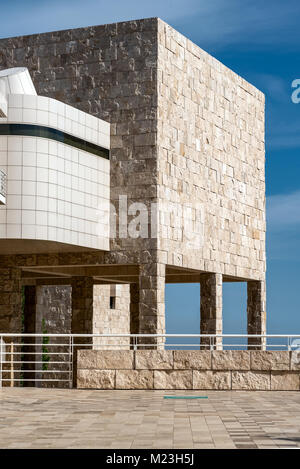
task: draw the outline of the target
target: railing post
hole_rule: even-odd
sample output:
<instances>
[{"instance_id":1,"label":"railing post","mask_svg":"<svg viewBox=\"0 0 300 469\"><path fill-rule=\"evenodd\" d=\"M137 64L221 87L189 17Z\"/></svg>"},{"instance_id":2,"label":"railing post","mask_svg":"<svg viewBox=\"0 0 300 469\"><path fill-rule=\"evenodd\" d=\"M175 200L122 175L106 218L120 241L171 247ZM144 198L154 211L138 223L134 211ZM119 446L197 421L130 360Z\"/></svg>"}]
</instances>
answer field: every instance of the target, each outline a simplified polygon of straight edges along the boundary
<instances>
[{"instance_id":1,"label":"railing post","mask_svg":"<svg viewBox=\"0 0 300 469\"><path fill-rule=\"evenodd\" d=\"M10 375L10 387L14 387L14 344L12 340L11 345L11 352Z\"/></svg>"},{"instance_id":2,"label":"railing post","mask_svg":"<svg viewBox=\"0 0 300 469\"><path fill-rule=\"evenodd\" d=\"M76 339L74 335L72 335L72 387L76 388L77 384L77 365L76 360L77 362L77 356Z\"/></svg>"},{"instance_id":3,"label":"railing post","mask_svg":"<svg viewBox=\"0 0 300 469\"><path fill-rule=\"evenodd\" d=\"M69 388L72 388L73 386L73 336L70 336L69 339Z\"/></svg>"}]
</instances>

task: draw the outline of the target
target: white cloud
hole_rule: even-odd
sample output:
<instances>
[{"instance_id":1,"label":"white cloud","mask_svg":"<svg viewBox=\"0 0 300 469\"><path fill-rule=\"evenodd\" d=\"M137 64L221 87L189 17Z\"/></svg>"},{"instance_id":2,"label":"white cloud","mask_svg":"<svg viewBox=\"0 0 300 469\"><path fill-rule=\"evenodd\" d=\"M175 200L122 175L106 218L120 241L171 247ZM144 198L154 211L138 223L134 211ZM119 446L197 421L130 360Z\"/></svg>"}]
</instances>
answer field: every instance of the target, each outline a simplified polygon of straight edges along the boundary
<instances>
[{"instance_id":1,"label":"white cloud","mask_svg":"<svg viewBox=\"0 0 300 469\"><path fill-rule=\"evenodd\" d=\"M193 14L181 19L178 25L183 33L188 35L202 47L208 47L212 50L226 47L230 45L240 45L257 48L270 47L273 49L275 44L281 46L297 47L298 41L298 27L299 3L295 0L290 0L283 5L281 0L266 0L262 2L250 0L217 0L208 2L210 8L206 12L206 16L201 16L201 12L198 14ZM185 31L181 26L185 26ZM198 3L202 5L204 2Z\"/></svg>"},{"instance_id":2,"label":"white cloud","mask_svg":"<svg viewBox=\"0 0 300 469\"><path fill-rule=\"evenodd\" d=\"M105 23L157 16L177 27L182 33L196 41L201 47L220 48L232 44L245 44L258 46L280 44L293 43L297 46L299 7L297 0L290 0L283 5L281 0L266 0L262 2L247 0L185 0L184 4L181 0L153 0L149 2L137 0L114 0L110 2L103 0L54 0L50 2L46 0L12 0L8 2L2 2L0 24L1 37L26 34Z\"/></svg>"},{"instance_id":3,"label":"white cloud","mask_svg":"<svg viewBox=\"0 0 300 469\"><path fill-rule=\"evenodd\" d=\"M283 231L290 228L300 227L300 190L292 193L286 194L281 194L267 197L267 226L269 230L276 231Z\"/></svg>"},{"instance_id":4,"label":"white cloud","mask_svg":"<svg viewBox=\"0 0 300 469\"><path fill-rule=\"evenodd\" d=\"M291 112L288 113L286 110L285 114L281 109L281 115L279 110L274 110L272 115L273 117L269 123L270 131L267 138L266 143L268 144L268 148L273 149L280 149L295 148L300 147L300 120L298 116L293 120L291 120ZM296 108L300 110L300 103L298 108ZM288 118L288 121L285 120Z\"/></svg>"},{"instance_id":5,"label":"white cloud","mask_svg":"<svg viewBox=\"0 0 300 469\"><path fill-rule=\"evenodd\" d=\"M296 192L271 196L267 198L267 260L294 261L300 261L300 191L296 191Z\"/></svg>"},{"instance_id":6,"label":"white cloud","mask_svg":"<svg viewBox=\"0 0 300 469\"><path fill-rule=\"evenodd\" d=\"M300 135L295 133L294 135L279 134L275 134L271 136L268 140L268 146L270 149L274 149L278 150L283 149L300 148Z\"/></svg>"},{"instance_id":7,"label":"white cloud","mask_svg":"<svg viewBox=\"0 0 300 469\"><path fill-rule=\"evenodd\" d=\"M250 73L248 78L251 82L255 82L255 85L262 91L266 94L266 98L276 102L287 104L291 101L291 95L292 91L291 88L291 84L282 78L276 75L260 73L260 74L253 73L253 74Z\"/></svg>"},{"instance_id":8,"label":"white cloud","mask_svg":"<svg viewBox=\"0 0 300 469\"><path fill-rule=\"evenodd\" d=\"M207 2L194 0L186 0L183 8L182 0L153 0L150 2L145 2L138 0L115 0L108 2L105 0L53 0L51 2L44 0L26 0L26 8L24 0L6 2L1 6L0 29L0 37L4 37L42 32L88 26L91 25L98 25L143 18L154 17L159 17L171 22L179 19L184 16L187 10L190 14L198 13L205 16L212 10L207 6Z\"/></svg>"}]
</instances>

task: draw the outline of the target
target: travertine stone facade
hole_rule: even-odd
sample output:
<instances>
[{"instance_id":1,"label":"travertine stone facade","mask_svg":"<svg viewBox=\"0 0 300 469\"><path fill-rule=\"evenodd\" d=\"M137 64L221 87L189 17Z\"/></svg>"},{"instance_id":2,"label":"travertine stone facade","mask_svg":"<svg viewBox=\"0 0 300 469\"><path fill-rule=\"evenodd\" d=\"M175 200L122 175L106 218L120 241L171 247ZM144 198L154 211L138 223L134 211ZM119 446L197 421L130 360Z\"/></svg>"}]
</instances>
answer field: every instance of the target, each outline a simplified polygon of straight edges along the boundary
<instances>
[{"instance_id":1,"label":"travertine stone facade","mask_svg":"<svg viewBox=\"0 0 300 469\"><path fill-rule=\"evenodd\" d=\"M112 124L111 147L111 200L117 203L119 195L127 195L129 202L142 202L148 206L157 200L157 154L156 143L157 121L157 19L150 19L109 25L9 39L0 41L1 56L0 63L1 68L15 66L19 63L26 63L33 78L38 94L56 98L108 121ZM118 238L110 247L116 252L115 263L136 263L146 265L150 260L154 267L157 260L157 239L127 239ZM146 289L143 287L141 294L141 316L139 332L148 332L144 328L150 326L151 331L164 331L162 304L157 308L157 287L154 287L153 304L146 307L144 301L152 287Z\"/></svg>"},{"instance_id":2,"label":"travertine stone facade","mask_svg":"<svg viewBox=\"0 0 300 469\"><path fill-rule=\"evenodd\" d=\"M271 390L271 373L263 371L250 371L246 372L232 371L232 390ZM298 378L298 383L297 390L299 390L299 375Z\"/></svg>"},{"instance_id":3,"label":"travertine stone facade","mask_svg":"<svg viewBox=\"0 0 300 469\"><path fill-rule=\"evenodd\" d=\"M174 363L174 369L187 369L206 370L211 368L211 352L203 350L200 355L197 351L181 350L173 350Z\"/></svg>"},{"instance_id":4,"label":"travertine stone facade","mask_svg":"<svg viewBox=\"0 0 300 469\"><path fill-rule=\"evenodd\" d=\"M162 370L167 369L173 369L173 352L169 350L159 351L153 354L152 350L139 350L135 352L135 369L158 369Z\"/></svg>"},{"instance_id":5,"label":"travertine stone facade","mask_svg":"<svg viewBox=\"0 0 300 469\"><path fill-rule=\"evenodd\" d=\"M227 371L214 371L210 370L202 371L195 370L193 373L193 389L222 390L231 390L231 372Z\"/></svg>"},{"instance_id":6,"label":"travertine stone facade","mask_svg":"<svg viewBox=\"0 0 300 469\"><path fill-rule=\"evenodd\" d=\"M48 334L70 334L72 319L72 286L25 286L24 333ZM129 333L129 285L94 285L93 290L93 333ZM27 361L39 361L39 364L25 363L24 368L26 372L26 378L40 379L36 383L29 381L24 381L24 386L53 387L69 387L67 371L70 367L66 363L69 359L69 341L67 337L62 338L48 337L50 345L46 345L45 349L52 353L60 352L59 355L48 355L47 372L43 374L43 359L41 346L26 346L26 352L35 352L39 355L29 355L25 357ZM93 347L102 350L106 348L110 350L116 348L129 349L129 339L94 339ZM65 382L44 382L40 380L48 378L51 370L59 370L59 374L51 373L51 379L65 379ZM24 338L24 342L40 344L41 338L31 338ZM110 309L110 296L114 296L116 309ZM77 285L74 307L78 305L77 295L78 289ZM65 343L65 347L60 346L55 347L56 343ZM28 370L36 370L36 374L29 374ZM107 346L108 342L114 346Z\"/></svg>"},{"instance_id":7,"label":"travertine stone facade","mask_svg":"<svg viewBox=\"0 0 300 469\"><path fill-rule=\"evenodd\" d=\"M67 334L71 333L72 303L72 287L67 285L65 286L55 286L47 285L45 286L36 286L25 287L26 299L27 297L26 305L31 304L34 315L34 321L28 318L28 306L25 315L25 319L27 323L31 325L31 329L25 328L25 332L32 332L41 333L43 328L41 323L44 322L44 327L48 333L52 333ZM97 334L106 333L122 333L127 334L130 332L129 327L129 285L93 285L93 333ZM98 346L108 343L114 343L118 346L118 339L114 338L107 341L107 338L101 342L98 341L94 344ZM110 310L110 297L115 297L115 308ZM119 343L126 343L126 339L120 339ZM32 296L34 291L34 301L30 301Z\"/></svg>"},{"instance_id":8,"label":"travertine stone facade","mask_svg":"<svg viewBox=\"0 0 300 469\"><path fill-rule=\"evenodd\" d=\"M157 24L158 42L158 126L157 131L158 157L159 201L162 207L165 200L169 200L174 206L175 216L159 224L160 234L159 250L166 252L168 264L177 265L249 279L263 280L265 269L265 208L264 95L232 71L159 19ZM198 204L203 204L204 216L204 230L202 243L195 256L195 249L188 249L188 243L180 229L179 218L183 204L190 204L194 211ZM165 240L163 234L167 229L168 235Z\"/></svg>"},{"instance_id":9,"label":"travertine stone facade","mask_svg":"<svg viewBox=\"0 0 300 469\"><path fill-rule=\"evenodd\" d=\"M250 363L250 355L248 351L228 350L224 351L212 352L212 370L224 370L228 369L233 370L251 370ZM265 358L261 357L262 361ZM274 362L274 356L272 356L273 360ZM253 360L252 356L251 354L251 359ZM263 369L262 367L258 369ZM253 363L252 368L253 370ZM277 354L276 357L277 360Z\"/></svg>"},{"instance_id":10,"label":"travertine stone facade","mask_svg":"<svg viewBox=\"0 0 300 469\"><path fill-rule=\"evenodd\" d=\"M49 333L55 334L56 333L67 334L71 332L72 301L71 296L71 286L57 286L47 285L45 286L36 286L36 333L41 333L44 328Z\"/></svg>"},{"instance_id":11,"label":"travertine stone facade","mask_svg":"<svg viewBox=\"0 0 300 469\"><path fill-rule=\"evenodd\" d=\"M79 350L78 355L78 364L77 387L82 388L107 389L172 389L217 390L300 390L299 357L296 352L278 351L267 352L263 351L193 351L177 350L173 351L143 350L122 352L110 351ZM266 356L267 364L263 360Z\"/></svg>"},{"instance_id":12,"label":"travertine stone facade","mask_svg":"<svg viewBox=\"0 0 300 469\"><path fill-rule=\"evenodd\" d=\"M134 352L129 350L125 351L115 350L112 351L106 350L100 352L94 350L92 354L90 350L80 350L78 357L78 369L99 369L103 370L116 369L134 369Z\"/></svg>"},{"instance_id":13,"label":"travertine stone facade","mask_svg":"<svg viewBox=\"0 0 300 469\"><path fill-rule=\"evenodd\" d=\"M21 273L20 269L10 267L3 265L0 269L0 329L2 333L22 330L22 301L21 278Z\"/></svg>"},{"instance_id":14,"label":"travertine stone facade","mask_svg":"<svg viewBox=\"0 0 300 469\"><path fill-rule=\"evenodd\" d=\"M297 352L292 352L291 356L284 351L276 351L276 361L274 361L274 353L271 351L265 351L263 354L259 351L252 351L251 356L251 370L284 370L293 369L292 359Z\"/></svg>"},{"instance_id":15,"label":"travertine stone facade","mask_svg":"<svg viewBox=\"0 0 300 469\"><path fill-rule=\"evenodd\" d=\"M255 282L249 287L248 316L249 330L265 331L265 186L264 163L264 97L262 93L158 18L148 19L0 40L0 68L27 65L39 94L58 99L111 123L111 200L118 210L120 196L127 196L128 205L132 202L142 203L153 212L150 237L131 238L122 234L111 241L110 252L105 254L99 252L66 255L73 264L130 264L139 266L139 279L133 282L132 293L130 331L142 333L165 333L164 288L167 268L194 269L196 274L209 274L214 284L204 281L201 326L203 331L222 332L221 284L224 278ZM78 305L74 311L73 332L92 331L90 298L84 306L78 294ZM62 256L54 254L47 256L16 256L14 265L68 265L57 258ZM184 225L186 207L190 210L188 227ZM8 260L3 257L1 266Z\"/></svg>"},{"instance_id":16,"label":"travertine stone facade","mask_svg":"<svg viewBox=\"0 0 300 469\"><path fill-rule=\"evenodd\" d=\"M299 382L299 377L296 373L282 372L278 372L274 371L271 375L271 389L274 390L279 390L283 389L288 390L298 390Z\"/></svg>"},{"instance_id":17,"label":"travertine stone facade","mask_svg":"<svg viewBox=\"0 0 300 469\"><path fill-rule=\"evenodd\" d=\"M294 370L300 370L300 351L293 351L291 357L291 369Z\"/></svg>"},{"instance_id":18,"label":"travertine stone facade","mask_svg":"<svg viewBox=\"0 0 300 469\"><path fill-rule=\"evenodd\" d=\"M97 370L92 374L87 371L89 370L78 370L77 378L77 382L81 388L83 383L84 387L94 389L99 386L103 389L114 389L115 383L115 372L110 370Z\"/></svg>"},{"instance_id":19,"label":"travertine stone facade","mask_svg":"<svg viewBox=\"0 0 300 469\"><path fill-rule=\"evenodd\" d=\"M115 380L115 386L112 388L121 389L153 389L153 373L148 370L139 371L135 370L128 370L124 371L120 370L116 375Z\"/></svg>"},{"instance_id":20,"label":"travertine stone facade","mask_svg":"<svg viewBox=\"0 0 300 469\"><path fill-rule=\"evenodd\" d=\"M119 284L117 285L94 285L93 306L93 332L96 334L130 334L130 315L129 311L130 303L130 288L128 284L123 285ZM94 346L102 349L106 348L111 349L117 348L128 349L130 343L129 339L125 337L119 338L107 338L94 338ZM115 298L112 301L111 305L111 298Z\"/></svg>"}]
</instances>

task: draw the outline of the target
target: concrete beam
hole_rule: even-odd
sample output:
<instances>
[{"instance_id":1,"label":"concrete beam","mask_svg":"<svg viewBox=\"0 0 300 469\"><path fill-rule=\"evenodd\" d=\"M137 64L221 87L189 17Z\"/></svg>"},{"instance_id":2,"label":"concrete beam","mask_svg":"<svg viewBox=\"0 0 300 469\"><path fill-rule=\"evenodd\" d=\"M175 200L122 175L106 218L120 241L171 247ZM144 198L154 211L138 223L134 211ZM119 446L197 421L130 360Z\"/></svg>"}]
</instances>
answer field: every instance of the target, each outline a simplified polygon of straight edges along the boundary
<instances>
[{"instance_id":1,"label":"concrete beam","mask_svg":"<svg viewBox=\"0 0 300 469\"><path fill-rule=\"evenodd\" d=\"M174 274L172 275L168 274L167 276L166 274L166 278L165 282L168 284L175 283L200 283L200 275L198 274L184 274L178 275L180 274Z\"/></svg>"},{"instance_id":2,"label":"concrete beam","mask_svg":"<svg viewBox=\"0 0 300 469\"><path fill-rule=\"evenodd\" d=\"M53 278L57 278L57 274L43 273L36 271L28 271L22 270L21 273L21 279L43 279L47 278L51 279ZM62 278L61 276L60 278Z\"/></svg>"},{"instance_id":3,"label":"concrete beam","mask_svg":"<svg viewBox=\"0 0 300 469\"><path fill-rule=\"evenodd\" d=\"M44 268L38 267L36 268L32 267L23 269L23 271L33 272L37 272L43 274L58 276L64 276L69 277L73 276L94 277L104 277L106 278L111 277L120 278L118 277L138 276L139 272L139 266L135 265L117 265L83 266L79 266L69 266L65 267L57 266L49 266Z\"/></svg>"}]
</instances>

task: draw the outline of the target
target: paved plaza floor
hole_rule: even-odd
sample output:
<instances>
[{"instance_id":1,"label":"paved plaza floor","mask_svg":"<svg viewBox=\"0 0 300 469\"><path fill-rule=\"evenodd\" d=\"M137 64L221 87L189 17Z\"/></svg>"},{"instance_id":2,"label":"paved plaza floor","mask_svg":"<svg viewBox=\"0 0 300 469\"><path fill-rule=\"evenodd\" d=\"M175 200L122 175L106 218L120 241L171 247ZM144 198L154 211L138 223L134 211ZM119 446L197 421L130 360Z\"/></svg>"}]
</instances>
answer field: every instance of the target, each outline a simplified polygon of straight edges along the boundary
<instances>
[{"instance_id":1,"label":"paved plaza floor","mask_svg":"<svg viewBox=\"0 0 300 469\"><path fill-rule=\"evenodd\" d=\"M300 392L258 392L210 391L206 392L186 391L113 391L19 388L1 388L0 393L0 448L7 448L147 448L281 448L300 448ZM208 399L163 399L169 395L208 396Z\"/></svg>"}]
</instances>

